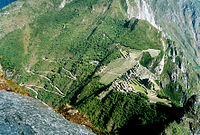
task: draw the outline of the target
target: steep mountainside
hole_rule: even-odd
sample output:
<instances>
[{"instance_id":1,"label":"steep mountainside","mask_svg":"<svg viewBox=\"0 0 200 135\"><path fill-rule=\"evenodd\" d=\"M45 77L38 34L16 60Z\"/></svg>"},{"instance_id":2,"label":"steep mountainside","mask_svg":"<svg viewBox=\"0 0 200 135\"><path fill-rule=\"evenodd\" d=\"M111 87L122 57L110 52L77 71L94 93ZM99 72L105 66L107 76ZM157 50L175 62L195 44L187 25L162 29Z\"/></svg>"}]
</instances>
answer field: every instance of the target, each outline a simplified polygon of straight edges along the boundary
<instances>
[{"instance_id":1,"label":"steep mountainside","mask_svg":"<svg viewBox=\"0 0 200 135\"><path fill-rule=\"evenodd\" d=\"M170 38L177 42L178 45L183 48L183 51L188 50L185 52L191 60L195 59L195 62L199 64L199 53L199 38L200 30L199 26L200 22L200 9L199 11L200 2L196 0L178 0L174 1L170 0L158 0L160 1L155 0L151 1L152 0L135 0L135 2L132 0L127 1L128 9L129 17L137 16L137 18L149 21L152 25L158 28L164 32L168 38ZM132 2L132 1L136 4L132 6L128 3ZM131 12L131 9L135 9L136 12Z\"/></svg>"},{"instance_id":2,"label":"steep mountainside","mask_svg":"<svg viewBox=\"0 0 200 135\"><path fill-rule=\"evenodd\" d=\"M31 94L31 96L41 100L64 113L66 107L69 104L76 108L82 115L86 116L95 127L93 130L99 134L123 134L134 130L134 132L158 134L164 133L169 134L177 134L182 133L186 134L199 133L199 81L200 77L198 64L199 54L198 49L199 37L199 2L195 1L176 1L168 0L162 1L152 0L83 0L18 0L0 11L0 53L1 57L0 61L5 77L12 79Z\"/></svg>"},{"instance_id":3,"label":"steep mountainside","mask_svg":"<svg viewBox=\"0 0 200 135\"><path fill-rule=\"evenodd\" d=\"M199 41L200 35L200 1L196 0L179 0L175 1L167 0L161 0L159 1L155 0L153 1L154 2L146 0L152 8L154 13L156 22L157 22L165 32L167 34L181 46L185 52L189 55L190 59L195 59L196 63L200 64L200 39Z\"/></svg>"}]
</instances>

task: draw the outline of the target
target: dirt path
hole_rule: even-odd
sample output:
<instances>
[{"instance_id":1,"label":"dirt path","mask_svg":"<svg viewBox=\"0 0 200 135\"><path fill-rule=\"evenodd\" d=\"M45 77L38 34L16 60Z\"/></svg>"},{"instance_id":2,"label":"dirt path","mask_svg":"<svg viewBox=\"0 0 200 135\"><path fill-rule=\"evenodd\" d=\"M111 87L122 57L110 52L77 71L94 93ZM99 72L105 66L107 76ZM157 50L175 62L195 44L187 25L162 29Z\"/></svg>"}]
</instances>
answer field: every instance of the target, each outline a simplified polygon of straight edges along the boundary
<instances>
[{"instance_id":1,"label":"dirt path","mask_svg":"<svg viewBox=\"0 0 200 135\"><path fill-rule=\"evenodd\" d=\"M26 86L24 87L31 90L36 94L35 97L37 100L38 92L32 88L28 86Z\"/></svg>"},{"instance_id":2,"label":"dirt path","mask_svg":"<svg viewBox=\"0 0 200 135\"><path fill-rule=\"evenodd\" d=\"M52 84L50 79L47 77L43 75L36 74L36 75L40 76L40 77L45 79L48 80L50 85L58 91L59 95L64 96L65 94L56 86ZM28 69L27 68L26 72L31 74L35 75L35 73L34 73ZM44 89L43 87L42 89ZM35 87L36 87L36 86L35 85ZM37 85L37 87L38 87L38 86Z\"/></svg>"},{"instance_id":3,"label":"dirt path","mask_svg":"<svg viewBox=\"0 0 200 135\"><path fill-rule=\"evenodd\" d=\"M35 87L41 89L42 89L48 92L53 93L62 97L63 97L65 96L60 94L60 93L48 90L41 86L31 85L24 85L25 87L35 92L36 94L35 98L37 98L38 94L38 92L31 87Z\"/></svg>"},{"instance_id":4,"label":"dirt path","mask_svg":"<svg viewBox=\"0 0 200 135\"><path fill-rule=\"evenodd\" d=\"M67 76L68 78L75 80L77 79L76 76L73 75L71 72L64 68L62 68L64 71L68 72L70 74L70 76ZM70 77L71 76L71 77Z\"/></svg>"}]
</instances>

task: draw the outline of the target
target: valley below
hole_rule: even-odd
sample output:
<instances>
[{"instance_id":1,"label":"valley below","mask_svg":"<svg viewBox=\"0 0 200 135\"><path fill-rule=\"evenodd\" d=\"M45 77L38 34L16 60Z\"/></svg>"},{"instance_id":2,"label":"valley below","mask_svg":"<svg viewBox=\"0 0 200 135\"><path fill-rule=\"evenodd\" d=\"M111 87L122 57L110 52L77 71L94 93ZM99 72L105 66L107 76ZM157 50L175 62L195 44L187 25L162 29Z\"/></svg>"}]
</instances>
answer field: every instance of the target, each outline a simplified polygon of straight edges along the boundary
<instances>
[{"instance_id":1,"label":"valley below","mask_svg":"<svg viewBox=\"0 0 200 135\"><path fill-rule=\"evenodd\" d=\"M83 0L17 0L0 10L0 89L9 92L9 96L15 95L16 101L16 93L34 98L34 102L41 102L53 108L56 112L61 114L68 120L79 125L83 125L95 133L100 135L109 134L119 135L132 132L139 132L142 134L157 134L178 135L199 134L200 108L199 103L200 91L200 73L198 45L198 39L200 28L198 25L200 16L196 7L200 4L194 0L190 0L186 1L180 0L176 3L171 0L166 0L163 4L155 0ZM162 19L166 16L166 22ZM185 21L181 21L183 16ZM183 12L182 9L188 9ZM67 132L62 134L71 134ZM94 134L88 131L88 134ZM1 95L5 95L0 91ZM190 7L192 12L189 11Z\"/></svg>"}]
</instances>

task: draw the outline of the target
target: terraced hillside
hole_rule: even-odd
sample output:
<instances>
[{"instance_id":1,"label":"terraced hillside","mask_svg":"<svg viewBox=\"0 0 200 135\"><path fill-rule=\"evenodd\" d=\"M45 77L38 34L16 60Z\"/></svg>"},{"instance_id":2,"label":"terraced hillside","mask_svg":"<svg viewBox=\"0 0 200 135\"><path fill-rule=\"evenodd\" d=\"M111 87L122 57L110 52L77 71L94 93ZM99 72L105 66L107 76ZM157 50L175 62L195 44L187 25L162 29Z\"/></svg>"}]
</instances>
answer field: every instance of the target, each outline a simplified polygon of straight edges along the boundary
<instances>
[{"instance_id":1,"label":"terraced hillside","mask_svg":"<svg viewBox=\"0 0 200 135\"><path fill-rule=\"evenodd\" d=\"M190 100L197 100L191 96L198 95L199 83L199 76L193 65L184 57L185 53L178 45L177 42L168 39L156 25L147 19L131 16L130 12L136 12L134 1L112 0L36 0L18 0L0 11L0 50L1 57L0 61L5 76L13 80L18 84L29 92L31 96L36 98L59 110L65 110L63 107L69 104L78 109L80 113L88 118L90 122L94 125L93 130L100 134L121 134L131 130L140 131L142 134L146 132L156 134L163 132L165 128L173 122L183 121L182 119L188 112L193 104L189 104ZM185 126L184 132L192 133L189 124ZM156 128L159 124L160 129ZM131 10L130 5L134 7Z\"/></svg>"}]
</instances>

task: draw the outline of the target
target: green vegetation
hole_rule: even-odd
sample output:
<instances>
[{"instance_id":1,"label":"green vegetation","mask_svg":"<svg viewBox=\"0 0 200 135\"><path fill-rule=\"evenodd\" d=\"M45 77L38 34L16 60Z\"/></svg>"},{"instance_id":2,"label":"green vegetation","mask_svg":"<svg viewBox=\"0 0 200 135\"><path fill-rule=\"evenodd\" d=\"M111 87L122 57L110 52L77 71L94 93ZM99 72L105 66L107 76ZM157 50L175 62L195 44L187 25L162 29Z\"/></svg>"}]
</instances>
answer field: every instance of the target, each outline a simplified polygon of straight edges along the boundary
<instances>
[{"instance_id":1,"label":"green vegetation","mask_svg":"<svg viewBox=\"0 0 200 135\"><path fill-rule=\"evenodd\" d=\"M1 40L0 41L1 46L0 48L1 56L6 57L4 58L9 58L9 60L19 68L21 65L22 67L22 63L27 61L25 54L24 56L24 51L23 44L21 40L23 38L21 34L22 34L22 32L18 30L14 32L10 34L9 34L4 38ZM13 36L14 35L16 36Z\"/></svg>"},{"instance_id":2,"label":"green vegetation","mask_svg":"<svg viewBox=\"0 0 200 135\"><path fill-rule=\"evenodd\" d=\"M168 64L165 64L163 71L163 73L165 73L169 75L170 77L176 65L169 59L171 58L168 58L166 63Z\"/></svg>"},{"instance_id":3,"label":"green vegetation","mask_svg":"<svg viewBox=\"0 0 200 135\"><path fill-rule=\"evenodd\" d=\"M150 52L144 52L142 57L140 61L140 64L143 66L148 68L148 67L151 63L153 59L149 53Z\"/></svg>"},{"instance_id":4,"label":"green vegetation","mask_svg":"<svg viewBox=\"0 0 200 135\"><path fill-rule=\"evenodd\" d=\"M162 50L162 44L160 40L161 36L161 32L157 32L159 31L148 23L148 22L135 19L136 20L125 23L128 24L128 28L125 28L124 32L117 40L120 44L133 49L144 50L151 48L152 49ZM134 23L131 23L132 22Z\"/></svg>"},{"instance_id":5,"label":"green vegetation","mask_svg":"<svg viewBox=\"0 0 200 135\"><path fill-rule=\"evenodd\" d=\"M171 77L173 72L175 72L176 67L175 63L174 63L169 59L171 58L168 58L163 70L162 75L161 74L162 78L163 81L167 79L168 81L169 79L169 83L164 87L162 92L159 92L159 96L161 97L165 97L165 98L169 97L171 101L178 105L179 105L181 100L182 100L183 92L182 86L177 83L178 82L173 82Z\"/></svg>"},{"instance_id":6,"label":"green vegetation","mask_svg":"<svg viewBox=\"0 0 200 135\"><path fill-rule=\"evenodd\" d=\"M165 133L168 135L174 134L179 135L187 135L190 133L185 129L185 125L183 123L179 124L176 122L171 123L165 130Z\"/></svg>"},{"instance_id":7,"label":"green vegetation","mask_svg":"<svg viewBox=\"0 0 200 135\"><path fill-rule=\"evenodd\" d=\"M2 70L6 71L4 70L12 71L16 68L14 64L9 60L4 58L0 58L0 63L2 67Z\"/></svg>"},{"instance_id":8,"label":"green vegetation","mask_svg":"<svg viewBox=\"0 0 200 135\"><path fill-rule=\"evenodd\" d=\"M167 97L170 97L170 100L178 105L182 99L183 95L182 87L180 86L177 91L177 85L179 84L171 82L166 86L167 87L163 89L163 91Z\"/></svg>"},{"instance_id":9,"label":"green vegetation","mask_svg":"<svg viewBox=\"0 0 200 135\"><path fill-rule=\"evenodd\" d=\"M79 109L83 112L87 112L86 113L91 121L98 127L102 130L106 130L111 133L115 134L119 134L120 133L125 131L123 130L131 131L133 128L135 132L139 130L142 134L148 131L140 131L140 129L147 127L149 127L148 133L154 133L159 132L159 129L155 129L155 125L158 124L161 130L165 124L163 123L167 123L170 119L174 119L171 117L178 117L172 113L176 110L175 114L180 115L180 111L177 107L177 109L173 108L173 109L161 103L154 104L150 105L146 102L146 98L141 98L141 97L134 94L127 95L123 93L114 91L112 92L111 92L105 97L101 100L98 99L93 97L88 98L83 104L79 105Z\"/></svg>"},{"instance_id":10,"label":"green vegetation","mask_svg":"<svg viewBox=\"0 0 200 135\"><path fill-rule=\"evenodd\" d=\"M180 56L177 56L175 60L177 66L178 64L179 68L181 68L182 58L181 60Z\"/></svg>"},{"instance_id":11,"label":"green vegetation","mask_svg":"<svg viewBox=\"0 0 200 135\"><path fill-rule=\"evenodd\" d=\"M185 65L185 61L183 61L182 56L183 55L176 56L175 61L176 62L172 62L172 58L167 55L166 60L165 58L166 63L164 67L163 71L161 75L161 85L163 88L163 90L158 93L158 96L164 98L169 99L175 104L178 106L182 106L183 104L181 103L185 102L183 98L184 97L187 95L189 97L193 95L192 92L194 92L197 86L196 85L195 81L199 82L198 81L198 76L194 71L191 66L188 65L184 68L187 68L187 72L185 73L180 72L181 68L181 66L184 62ZM176 44L172 41L167 39L167 43L169 47L165 53L168 54L171 50L172 46L173 48L172 44ZM188 77L188 74L190 74L190 79L185 80L186 81L185 83L183 79ZM188 86L192 88L189 89L187 88Z\"/></svg>"},{"instance_id":12,"label":"green vegetation","mask_svg":"<svg viewBox=\"0 0 200 135\"><path fill-rule=\"evenodd\" d=\"M124 0L120 0L120 2L122 6L126 13L128 7L127 6L126 2Z\"/></svg>"},{"instance_id":13,"label":"green vegetation","mask_svg":"<svg viewBox=\"0 0 200 135\"><path fill-rule=\"evenodd\" d=\"M147 91L145 87L144 87L135 79L130 81L133 86L137 91L141 92L141 93L146 95Z\"/></svg>"},{"instance_id":14,"label":"green vegetation","mask_svg":"<svg viewBox=\"0 0 200 135\"><path fill-rule=\"evenodd\" d=\"M152 73L155 73L155 69L158 65L162 59L164 55L164 51L161 51L159 55L154 59L152 63L153 63L153 64L150 70Z\"/></svg>"},{"instance_id":15,"label":"green vegetation","mask_svg":"<svg viewBox=\"0 0 200 135\"><path fill-rule=\"evenodd\" d=\"M59 106L60 105L60 101L63 99L59 97L61 96L56 96L56 95L49 92L45 92L45 91L40 89L38 92L39 92L38 99L42 100L43 101L49 105L55 107L55 106Z\"/></svg>"}]
</instances>

